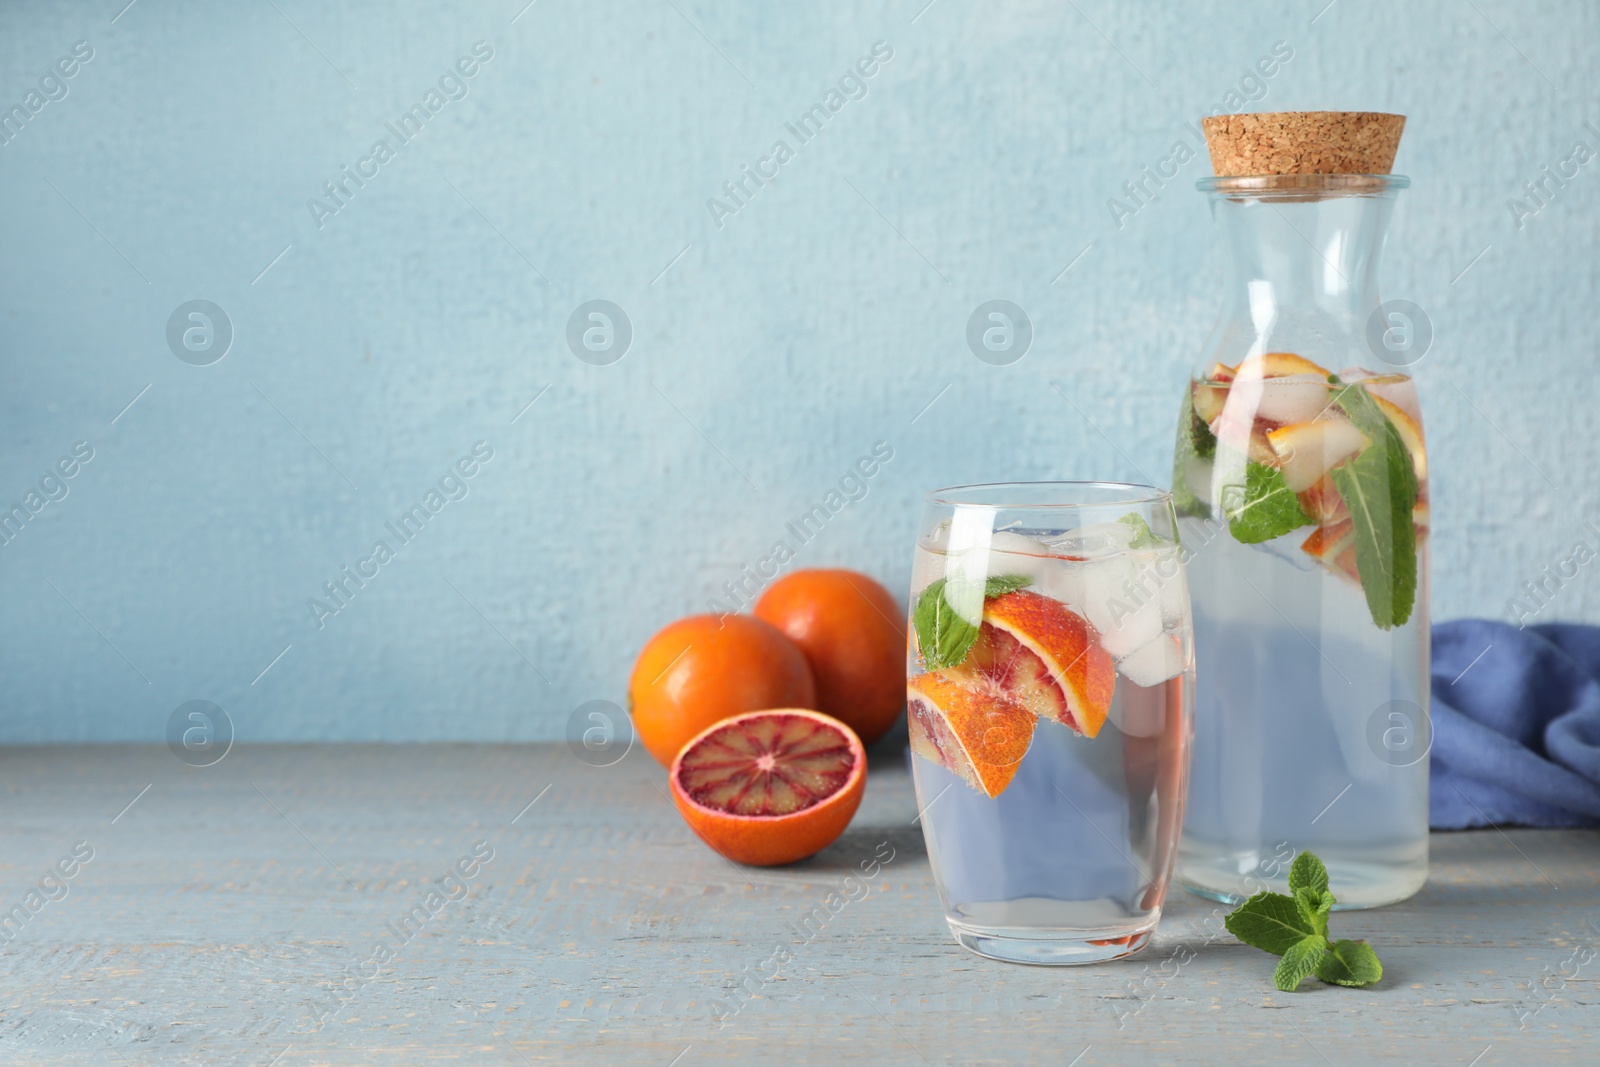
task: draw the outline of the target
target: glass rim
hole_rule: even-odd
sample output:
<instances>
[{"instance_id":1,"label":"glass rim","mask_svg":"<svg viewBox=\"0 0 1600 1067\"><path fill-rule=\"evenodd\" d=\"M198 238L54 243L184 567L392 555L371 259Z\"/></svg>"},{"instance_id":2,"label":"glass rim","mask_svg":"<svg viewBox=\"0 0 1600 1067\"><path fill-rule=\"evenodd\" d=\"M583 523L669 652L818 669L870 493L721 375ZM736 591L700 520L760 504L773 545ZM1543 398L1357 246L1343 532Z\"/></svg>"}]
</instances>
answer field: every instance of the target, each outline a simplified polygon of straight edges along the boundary
<instances>
[{"instance_id":1,"label":"glass rim","mask_svg":"<svg viewBox=\"0 0 1600 1067\"><path fill-rule=\"evenodd\" d=\"M935 489L924 494L924 504L930 506L987 508L993 510L1075 509L1081 510L1166 503L1171 500L1171 491L1143 483L1093 480L1025 480L965 484ZM1038 499L1051 492L1094 490L1122 491L1120 495L1109 495L1103 498L1075 500ZM976 499L981 493L1014 490L1015 497L1006 497L1004 502L996 503Z\"/></svg>"},{"instance_id":2,"label":"glass rim","mask_svg":"<svg viewBox=\"0 0 1600 1067\"><path fill-rule=\"evenodd\" d=\"M1234 197L1295 197L1320 196L1324 197L1381 195L1408 188L1412 182L1408 176L1397 174L1269 174L1265 175L1209 176L1196 180L1196 188L1209 194Z\"/></svg>"}]
</instances>

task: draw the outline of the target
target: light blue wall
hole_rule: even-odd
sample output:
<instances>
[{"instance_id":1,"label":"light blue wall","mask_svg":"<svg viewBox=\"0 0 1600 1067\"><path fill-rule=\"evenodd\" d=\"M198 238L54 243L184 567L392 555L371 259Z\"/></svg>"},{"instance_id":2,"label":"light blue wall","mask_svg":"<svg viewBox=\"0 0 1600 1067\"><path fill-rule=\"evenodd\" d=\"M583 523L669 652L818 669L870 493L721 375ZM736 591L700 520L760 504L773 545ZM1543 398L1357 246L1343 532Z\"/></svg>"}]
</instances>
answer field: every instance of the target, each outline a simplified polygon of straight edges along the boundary
<instances>
[{"instance_id":1,"label":"light blue wall","mask_svg":"<svg viewBox=\"0 0 1600 1067\"><path fill-rule=\"evenodd\" d=\"M0 105L18 102L82 40L94 55L0 152L1 499L16 500L83 440L94 456L0 554L0 740L159 739L174 706L198 697L228 708L242 740L556 738L581 701L622 698L633 653L658 625L703 606L879 442L894 453L793 564L855 566L903 589L918 495L934 485L1000 478L1166 478L1177 391L1214 314L1217 257L1197 178L1210 169L1202 157L1119 230L1107 204L1282 41L1294 52L1244 109L1390 109L1410 116L1397 167L1416 181L1398 209L1384 288L1429 310L1438 339L1419 369L1433 459L1435 615L1503 614L1519 583L1565 556L1597 515L1596 250L1600 161L1587 165L1519 230L1507 201L1594 132L1600 10L1590 3L1301 3L1189 3L1179 15L1130 4L827 3L579 2L410 3L185 3L109 0L91 5L8 3L0 8ZM494 456L364 590L319 629L306 603L481 440ZM480 40L493 57L320 228L306 205ZM791 134L784 129L881 41L893 56L737 213L714 222L706 201ZM964 341L972 309L997 297L1022 305L1036 328L1031 352L1011 367L980 363ZM612 366L580 362L564 341L569 315L590 299L615 301L632 320L632 347ZM168 350L168 316L193 298L224 308L236 336L219 363L192 367ZM1600 583L1584 568L1542 617L1596 618Z\"/></svg>"}]
</instances>

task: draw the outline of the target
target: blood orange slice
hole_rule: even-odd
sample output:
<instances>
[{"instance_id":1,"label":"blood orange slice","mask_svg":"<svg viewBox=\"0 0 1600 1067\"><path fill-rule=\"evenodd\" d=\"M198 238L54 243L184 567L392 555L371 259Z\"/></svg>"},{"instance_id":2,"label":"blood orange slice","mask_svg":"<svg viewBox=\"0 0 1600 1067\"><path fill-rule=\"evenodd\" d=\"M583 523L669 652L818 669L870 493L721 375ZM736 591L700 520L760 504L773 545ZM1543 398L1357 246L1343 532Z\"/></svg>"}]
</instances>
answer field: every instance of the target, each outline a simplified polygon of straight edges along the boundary
<instances>
[{"instance_id":1,"label":"blood orange slice","mask_svg":"<svg viewBox=\"0 0 1600 1067\"><path fill-rule=\"evenodd\" d=\"M1330 475L1324 475L1321 479L1298 495L1303 510L1320 525L1329 526L1349 517L1349 512Z\"/></svg>"},{"instance_id":2,"label":"blood orange slice","mask_svg":"<svg viewBox=\"0 0 1600 1067\"><path fill-rule=\"evenodd\" d=\"M1353 520L1347 517L1337 522L1314 529L1302 544L1302 550L1316 558L1326 567L1342 574L1359 584L1360 579L1355 560L1355 534Z\"/></svg>"},{"instance_id":3,"label":"blood orange slice","mask_svg":"<svg viewBox=\"0 0 1600 1067\"><path fill-rule=\"evenodd\" d=\"M1290 491L1298 493L1310 490L1334 467L1366 446L1367 438L1348 418L1327 413L1313 420L1281 426L1268 432L1267 439Z\"/></svg>"},{"instance_id":4,"label":"blood orange slice","mask_svg":"<svg viewBox=\"0 0 1600 1067\"><path fill-rule=\"evenodd\" d=\"M999 795L1009 784L1031 744L1037 719L1034 714L1006 697L973 689L953 677L953 672L941 671L922 674L908 681L908 721L912 752L946 768L991 798Z\"/></svg>"},{"instance_id":5,"label":"blood orange slice","mask_svg":"<svg viewBox=\"0 0 1600 1067\"><path fill-rule=\"evenodd\" d=\"M719 853L740 863L762 866L788 864L816 854L839 837L858 808L865 786L866 756L858 736L841 722L813 710L778 709L747 713L715 724L688 742L674 760L669 776L675 805L694 832Z\"/></svg>"},{"instance_id":6,"label":"blood orange slice","mask_svg":"<svg viewBox=\"0 0 1600 1067\"><path fill-rule=\"evenodd\" d=\"M1412 460L1416 476L1419 482L1425 482L1427 478L1427 461L1422 430L1417 421L1402 408L1381 396L1374 395L1374 399L1378 407L1390 420L1400 435L1403 444Z\"/></svg>"},{"instance_id":7,"label":"blood orange slice","mask_svg":"<svg viewBox=\"0 0 1600 1067\"><path fill-rule=\"evenodd\" d=\"M987 600L978 639L958 670L963 681L983 691L1015 701L1037 715L1057 721L1088 737L1096 736L1104 722L1112 700L1116 679L1115 662L1099 643L1091 626L1080 616L1052 597L1021 590Z\"/></svg>"},{"instance_id":8,"label":"blood orange slice","mask_svg":"<svg viewBox=\"0 0 1600 1067\"><path fill-rule=\"evenodd\" d=\"M1303 375L1314 376L1325 381L1329 373L1327 369L1316 363L1296 354L1287 352L1265 352L1247 358L1237 365L1234 376L1239 379L1262 378L1274 378Z\"/></svg>"}]
</instances>

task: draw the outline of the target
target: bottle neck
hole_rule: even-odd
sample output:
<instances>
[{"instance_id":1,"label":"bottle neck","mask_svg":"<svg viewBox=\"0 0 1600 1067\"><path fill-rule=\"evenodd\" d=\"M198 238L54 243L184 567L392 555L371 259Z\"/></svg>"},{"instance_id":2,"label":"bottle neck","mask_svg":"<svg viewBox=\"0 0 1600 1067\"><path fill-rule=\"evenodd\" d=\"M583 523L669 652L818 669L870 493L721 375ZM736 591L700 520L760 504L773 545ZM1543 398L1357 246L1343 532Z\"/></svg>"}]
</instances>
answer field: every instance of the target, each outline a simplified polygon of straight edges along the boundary
<instances>
[{"instance_id":1,"label":"bottle neck","mask_svg":"<svg viewBox=\"0 0 1600 1067\"><path fill-rule=\"evenodd\" d=\"M1377 269L1393 204L1394 190L1368 195L1334 195L1314 198L1212 194L1212 208L1229 264L1226 317L1249 320L1258 336L1310 330L1344 332L1361 329L1378 302Z\"/></svg>"}]
</instances>

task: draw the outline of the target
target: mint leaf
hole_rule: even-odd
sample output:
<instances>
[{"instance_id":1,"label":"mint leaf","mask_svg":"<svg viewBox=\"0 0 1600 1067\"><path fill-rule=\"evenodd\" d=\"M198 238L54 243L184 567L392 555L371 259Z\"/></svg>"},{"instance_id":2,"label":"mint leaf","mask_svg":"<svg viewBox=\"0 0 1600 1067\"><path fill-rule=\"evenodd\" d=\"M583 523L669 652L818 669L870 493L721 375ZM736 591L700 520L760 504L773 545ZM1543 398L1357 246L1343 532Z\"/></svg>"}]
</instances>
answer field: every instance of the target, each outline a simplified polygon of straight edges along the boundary
<instances>
[{"instance_id":1,"label":"mint leaf","mask_svg":"<svg viewBox=\"0 0 1600 1067\"><path fill-rule=\"evenodd\" d=\"M1414 603L1417 575L1416 545L1412 514L1419 491L1412 463L1396 430L1379 411L1385 427L1359 454L1332 470L1332 478L1351 515L1355 535L1356 563L1366 601L1374 623L1384 631L1404 624L1410 617Z\"/></svg>"},{"instance_id":2,"label":"mint leaf","mask_svg":"<svg viewBox=\"0 0 1600 1067\"><path fill-rule=\"evenodd\" d=\"M1316 932L1310 923L1305 920L1293 899L1285 895L1262 891L1243 903L1225 918L1225 927L1244 944L1281 956L1295 945Z\"/></svg>"},{"instance_id":3,"label":"mint leaf","mask_svg":"<svg viewBox=\"0 0 1600 1067\"><path fill-rule=\"evenodd\" d=\"M1281 472L1276 469L1254 461L1246 461L1244 485L1235 484L1223 485L1221 496L1223 508L1233 537L1241 543L1252 544L1268 541L1313 522L1303 509L1296 494L1289 489Z\"/></svg>"},{"instance_id":4,"label":"mint leaf","mask_svg":"<svg viewBox=\"0 0 1600 1067\"><path fill-rule=\"evenodd\" d=\"M1329 950L1326 938L1321 935L1313 935L1304 938L1286 951L1274 973L1274 982L1279 991L1294 992L1303 980L1318 970Z\"/></svg>"},{"instance_id":5,"label":"mint leaf","mask_svg":"<svg viewBox=\"0 0 1600 1067\"><path fill-rule=\"evenodd\" d=\"M950 603L945 594L947 581L942 577L926 587L918 599L912 613L921 658L927 669L934 670L953 667L961 663L978 637L981 620L975 622L964 618ZM992 576L986 579L984 595L987 599L1018 590L1030 584L1032 579L1026 576Z\"/></svg>"},{"instance_id":6,"label":"mint leaf","mask_svg":"<svg viewBox=\"0 0 1600 1067\"><path fill-rule=\"evenodd\" d=\"M1332 984L1356 987L1368 985L1381 979L1383 972L1382 966L1374 950L1364 940L1341 940L1334 944L1317 969L1317 975L1322 981Z\"/></svg>"},{"instance_id":7,"label":"mint leaf","mask_svg":"<svg viewBox=\"0 0 1600 1067\"><path fill-rule=\"evenodd\" d=\"M1332 399L1370 441L1358 455L1332 472L1335 484L1351 513L1356 535L1356 564L1374 624L1385 630L1405 624L1412 612L1417 578L1415 532L1412 515L1419 491L1414 466L1396 428L1363 385L1342 383L1335 374L1329 380L1340 387Z\"/></svg>"},{"instance_id":8,"label":"mint leaf","mask_svg":"<svg viewBox=\"0 0 1600 1067\"><path fill-rule=\"evenodd\" d=\"M1008 576L991 576L986 579L985 588L985 599L991 599L1021 589L1031 584L1033 579L1027 576L1012 575Z\"/></svg>"},{"instance_id":9,"label":"mint leaf","mask_svg":"<svg viewBox=\"0 0 1600 1067\"><path fill-rule=\"evenodd\" d=\"M1134 530L1134 536L1128 547L1132 549L1143 549L1166 543L1163 539L1155 535L1144 518L1136 513L1129 513L1115 521L1128 526Z\"/></svg>"},{"instance_id":10,"label":"mint leaf","mask_svg":"<svg viewBox=\"0 0 1600 1067\"><path fill-rule=\"evenodd\" d=\"M1178 433L1172 479L1172 491L1175 509L1179 515L1206 516L1211 512L1195 493L1188 482L1188 468L1191 460L1213 459L1217 444L1215 436L1204 421L1200 419L1193 406L1193 386L1185 392Z\"/></svg>"},{"instance_id":11,"label":"mint leaf","mask_svg":"<svg viewBox=\"0 0 1600 1067\"><path fill-rule=\"evenodd\" d=\"M1388 420L1365 387L1355 383L1343 383L1337 375L1329 375L1330 382L1339 387L1332 397L1332 402L1338 406L1369 441L1376 441L1384 435Z\"/></svg>"},{"instance_id":12,"label":"mint leaf","mask_svg":"<svg viewBox=\"0 0 1600 1067\"><path fill-rule=\"evenodd\" d=\"M1175 457L1172 478L1172 494L1175 511L1178 516L1207 517L1210 513L1210 509L1199 497L1190 486L1188 479L1188 459L1180 447Z\"/></svg>"},{"instance_id":13,"label":"mint leaf","mask_svg":"<svg viewBox=\"0 0 1600 1067\"><path fill-rule=\"evenodd\" d=\"M952 667L961 662L978 636L978 626L961 617L943 596L947 580L941 578L929 585L919 597L913 611L913 625L917 635L919 651L924 664L930 670Z\"/></svg>"},{"instance_id":14,"label":"mint leaf","mask_svg":"<svg viewBox=\"0 0 1600 1067\"><path fill-rule=\"evenodd\" d=\"M1331 893L1303 887L1294 891L1293 897L1302 920L1313 932L1325 936L1327 932L1328 914L1335 899Z\"/></svg>"},{"instance_id":15,"label":"mint leaf","mask_svg":"<svg viewBox=\"0 0 1600 1067\"><path fill-rule=\"evenodd\" d=\"M1216 437L1207 424L1193 408L1193 387L1191 386L1185 397L1185 411L1188 427L1187 436L1193 452L1201 458L1214 458L1217 442Z\"/></svg>"},{"instance_id":16,"label":"mint leaf","mask_svg":"<svg viewBox=\"0 0 1600 1067\"><path fill-rule=\"evenodd\" d=\"M1288 878L1290 891L1297 891L1303 888L1309 888L1319 894L1328 889L1328 874L1325 866L1315 854L1310 852L1301 852L1293 862Z\"/></svg>"}]
</instances>

